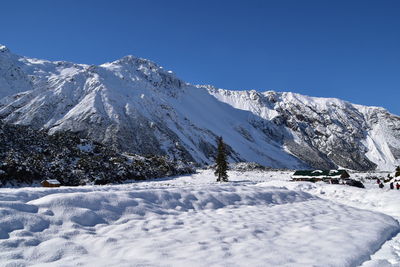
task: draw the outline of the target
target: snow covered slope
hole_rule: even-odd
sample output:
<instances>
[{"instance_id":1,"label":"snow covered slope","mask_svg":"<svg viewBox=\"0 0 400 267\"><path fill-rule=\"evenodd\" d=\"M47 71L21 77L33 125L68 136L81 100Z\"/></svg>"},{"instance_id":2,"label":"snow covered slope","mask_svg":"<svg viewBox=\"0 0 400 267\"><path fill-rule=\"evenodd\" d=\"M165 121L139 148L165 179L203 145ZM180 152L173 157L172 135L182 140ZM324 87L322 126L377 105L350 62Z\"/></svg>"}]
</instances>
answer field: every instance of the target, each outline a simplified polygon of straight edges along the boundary
<instances>
[{"instance_id":1,"label":"snow covered slope","mask_svg":"<svg viewBox=\"0 0 400 267\"><path fill-rule=\"evenodd\" d=\"M391 170L400 163L400 117L391 114L382 108L357 105L338 99L310 97L289 92L280 93L272 91L263 92L251 91L233 91L215 88L211 86L200 86L208 89L210 93L220 100L238 109L249 111L258 117L271 122L287 133L283 138L283 145L290 152L313 166L322 166L329 168L340 166L345 168L362 170L375 168L383 170Z\"/></svg>"},{"instance_id":2,"label":"snow covered slope","mask_svg":"<svg viewBox=\"0 0 400 267\"><path fill-rule=\"evenodd\" d=\"M53 62L23 57L12 54L6 47L0 46L0 119L10 123L28 125L40 129L48 129L49 133L69 130L125 151L141 154L156 154L205 164L213 161L216 137L221 135L229 146L230 161L252 161L274 167L301 168L311 167L322 168L344 167L361 170L379 168L392 169L400 156L400 145L395 133L400 127L400 119L380 109L361 108L340 100L320 100L290 93L259 93L252 91L237 92L190 85L151 61L131 56L98 66L92 66L59 61ZM374 121L375 116L384 116L385 120Z\"/></svg>"}]
</instances>

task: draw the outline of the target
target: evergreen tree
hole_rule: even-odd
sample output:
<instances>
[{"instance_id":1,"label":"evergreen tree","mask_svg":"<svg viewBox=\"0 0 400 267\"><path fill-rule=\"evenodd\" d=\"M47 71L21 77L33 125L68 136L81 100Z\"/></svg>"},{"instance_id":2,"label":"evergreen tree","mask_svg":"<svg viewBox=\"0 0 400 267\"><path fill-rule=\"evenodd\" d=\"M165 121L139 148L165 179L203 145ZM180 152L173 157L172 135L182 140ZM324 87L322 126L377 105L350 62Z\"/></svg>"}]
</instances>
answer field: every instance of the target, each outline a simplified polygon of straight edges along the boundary
<instances>
[{"instance_id":1,"label":"evergreen tree","mask_svg":"<svg viewBox=\"0 0 400 267\"><path fill-rule=\"evenodd\" d=\"M217 139L218 149L217 147L216 165L216 169L214 174L217 176L217 181L220 182L228 182L228 177L227 172L228 164L226 159L227 157L224 143L222 137L218 137Z\"/></svg>"},{"instance_id":2,"label":"evergreen tree","mask_svg":"<svg viewBox=\"0 0 400 267\"><path fill-rule=\"evenodd\" d=\"M399 165L396 169L395 176L396 177L400 176L400 167Z\"/></svg>"}]
</instances>

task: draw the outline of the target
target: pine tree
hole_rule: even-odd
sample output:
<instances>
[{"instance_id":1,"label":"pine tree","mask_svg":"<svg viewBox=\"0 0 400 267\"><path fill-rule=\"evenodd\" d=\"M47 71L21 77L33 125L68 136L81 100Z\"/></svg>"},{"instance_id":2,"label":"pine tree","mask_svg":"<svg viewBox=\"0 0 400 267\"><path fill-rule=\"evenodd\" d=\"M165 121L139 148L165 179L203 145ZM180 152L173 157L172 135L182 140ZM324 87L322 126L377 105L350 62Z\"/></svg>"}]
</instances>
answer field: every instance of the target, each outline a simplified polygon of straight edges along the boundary
<instances>
[{"instance_id":1,"label":"pine tree","mask_svg":"<svg viewBox=\"0 0 400 267\"><path fill-rule=\"evenodd\" d=\"M214 174L217 176L217 181L220 182L228 182L228 177L227 172L228 164L226 158L227 158L225 149L225 145L223 141L222 137L218 137L217 139L218 149L217 147L216 165L216 169Z\"/></svg>"},{"instance_id":2,"label":"pine tree","mask_svg":"<svg viewBox=\"0 0 400 267\"><path fill-rule=\"evenodd\" d=\"M395 176L396 177L400 176L400 167L399 165L396 169Z\"/></svg>"}]
</instances>

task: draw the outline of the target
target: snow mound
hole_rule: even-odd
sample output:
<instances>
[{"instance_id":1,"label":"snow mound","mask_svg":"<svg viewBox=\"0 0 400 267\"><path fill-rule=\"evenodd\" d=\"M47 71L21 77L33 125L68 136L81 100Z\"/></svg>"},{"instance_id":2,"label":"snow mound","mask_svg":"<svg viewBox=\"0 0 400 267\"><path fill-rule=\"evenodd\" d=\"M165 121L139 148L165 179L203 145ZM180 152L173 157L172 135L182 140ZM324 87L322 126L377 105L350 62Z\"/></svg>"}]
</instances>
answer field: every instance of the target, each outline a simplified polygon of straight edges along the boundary
<instances>
[{"instance_id":1,"label":"snow mound","mask_svg":"<svg viewBox=\"0 0 400 267\"><path fill-rule=\"evenodd\" d=\"M150 189L137 190L130 192L86 192L50 194L35 200L28 202L30 206L34 207L40 211L52 211L55 218L64 222L71 222L86 226L93 226L97 224L107 223L111 223L126 214L144 216L151 214L174 214L178 211L181 212L222 209L228 207L271 205L281 205L291 203L305 201L316 198L307 193L291 191L285 189L272 187L261 191L256 191L252 188L234 186L225 188L225 187L216 186L209 188L208 186L194 192L191 188L183 189L179 188L173 189Z\"/></svg>"}]
</instances>

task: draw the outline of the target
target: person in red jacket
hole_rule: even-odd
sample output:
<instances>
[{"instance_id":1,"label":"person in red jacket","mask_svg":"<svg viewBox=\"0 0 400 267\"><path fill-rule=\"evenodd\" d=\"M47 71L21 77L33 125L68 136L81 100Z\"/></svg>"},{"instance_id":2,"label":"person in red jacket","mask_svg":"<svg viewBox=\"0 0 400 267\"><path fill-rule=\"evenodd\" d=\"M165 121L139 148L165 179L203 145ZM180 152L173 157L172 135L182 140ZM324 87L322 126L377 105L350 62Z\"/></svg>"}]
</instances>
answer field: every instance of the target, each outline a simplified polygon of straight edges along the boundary
<instances>
[{"instance_id":1,"label":"person in red jacket","mask_svg":"<svg viewBox=\"0 0 400 267\"><path fill-rule=\"evenodd\" d=\"M396 183L396 189L399 190L400 188L400 183Z\"/></svg>"}]
</instances>

